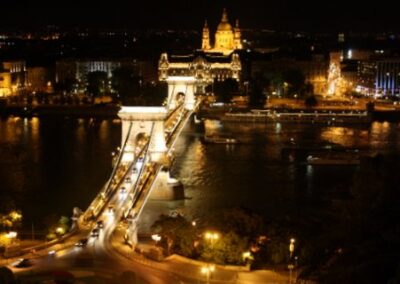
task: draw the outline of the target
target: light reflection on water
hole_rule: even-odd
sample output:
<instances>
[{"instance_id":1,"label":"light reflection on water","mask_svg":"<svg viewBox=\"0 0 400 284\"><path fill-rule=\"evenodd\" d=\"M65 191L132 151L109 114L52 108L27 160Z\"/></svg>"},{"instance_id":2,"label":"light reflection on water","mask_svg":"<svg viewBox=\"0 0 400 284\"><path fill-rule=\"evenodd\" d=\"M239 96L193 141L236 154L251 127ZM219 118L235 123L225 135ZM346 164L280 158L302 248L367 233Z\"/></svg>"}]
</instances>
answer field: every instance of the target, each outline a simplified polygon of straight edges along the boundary
<instances>
[{"instance_id":1,"label":"light reflection on water","mask_svg":"<svg viewBox=\"0 0 400 284\"><path fill-rule=\"evenodd\" d=\"M174 210L178 210L185 214L199 218L218 209L235 206L250 207L268 217L284 213L288 207L303 207L310 200L324 196L324 192L348 185L356 168L335 168L335 170L308 167L303 163L292 164L281 158L282 145L290 145L291 139L299 145L308 145L335 144L347 147L369 149L373 152L400 152L400 143L398 134L399 124L374 122L370 127L362 126L329 126L286 124L245 124L229 123L225 124L215 121L206 121L206 132L215 134L228 133L243 141L243 144L231 145L203 144L202 139L204 133L193 125L187 127L175 145L176 160L172 170L172 176L179 179L185 186L186 200L168 202L150 201L143 212L142 227L147 228L160 213L169 213ZM118 120L71 119L55 118L40 118L24 119L11 117L0 121L0 198L9 197L22 209L27 222L33 221L39 223L44 217L53 213L70 215L74 206L85 208L101 187L111 172L111 153L120 143L121 125Z\"/></svg>"}]
</instances>

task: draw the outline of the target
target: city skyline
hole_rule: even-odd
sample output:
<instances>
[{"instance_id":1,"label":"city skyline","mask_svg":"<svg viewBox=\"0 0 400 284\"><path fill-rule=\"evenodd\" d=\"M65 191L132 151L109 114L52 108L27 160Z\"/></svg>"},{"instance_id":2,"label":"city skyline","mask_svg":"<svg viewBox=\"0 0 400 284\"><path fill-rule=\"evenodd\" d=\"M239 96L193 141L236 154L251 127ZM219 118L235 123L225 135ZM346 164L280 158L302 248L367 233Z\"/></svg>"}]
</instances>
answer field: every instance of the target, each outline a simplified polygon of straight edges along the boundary
<instances>
[{"instance_id":1,"label":"city skyline","mask_svg":"<svg viewBox=\"0 0 400 284\"><path fill-rule=\"evenodd\" d=\"M380 1L380 5L362 5L358 3L341 0L323 5L314 1L302 2L289 0L262 2L253 0L247 1L235 0L214 2L210 0L197 1L194 6L192 1L185 0L161 1L150 1L138 3L126 3L117 0L111 5L96 5L92 3L60 2L49 4L44 1L39 1L34 3L26 1L4 3L4 10L9 11L0 18L0 25L4 28L37 28L52 24L69 27L74 26L142 29L151 28L179 28L183 30L200 30L206 18L212 27L219 22L221 13L224 6L228 11L231 22L238 18L243 28L268 28L278 30L333 31L400 31L400 26L396 21L394 9L390 9L390 4L388 0Z\"/></svg>"}]
</instances>

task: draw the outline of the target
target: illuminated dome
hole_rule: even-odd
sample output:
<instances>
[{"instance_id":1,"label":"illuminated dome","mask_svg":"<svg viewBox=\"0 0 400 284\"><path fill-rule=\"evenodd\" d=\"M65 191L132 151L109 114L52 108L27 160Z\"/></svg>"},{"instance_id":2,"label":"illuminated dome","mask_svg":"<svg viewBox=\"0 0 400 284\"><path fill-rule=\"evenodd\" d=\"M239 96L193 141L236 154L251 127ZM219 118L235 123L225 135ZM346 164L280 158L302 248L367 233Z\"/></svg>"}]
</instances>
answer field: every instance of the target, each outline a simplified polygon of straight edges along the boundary
<instances>
[{"instance_id":1,"label":"illuminated dome","mask_svg":"<svg viewBox=\"0 0 400 284\"><path fill-rule=\"evenodd\" d=\"M219 24L215 33L215 40L213 45L211 45L210 40L210 31L206 21L203 28L202 41L202 50L209 52L215 52L222 53L227 55L231 53L236 49L242 49L241 38L241 32L239 27L239 23L237 20L234 29L229 22L227 12L225 8L223 11L221 20Z\"/></svg>"},{"instance_id":2,"label":"illuminated dome","mask_svg":"<svg viewBox=\"0 0 400 284\"><path fill-rule=\"evenodd\" d=\"M229 22L228 19L226 9L224 9L223 12L222 18L220 23L217 28L217 31L232 31L232 27Z\"/></svg>"}]
</instances>

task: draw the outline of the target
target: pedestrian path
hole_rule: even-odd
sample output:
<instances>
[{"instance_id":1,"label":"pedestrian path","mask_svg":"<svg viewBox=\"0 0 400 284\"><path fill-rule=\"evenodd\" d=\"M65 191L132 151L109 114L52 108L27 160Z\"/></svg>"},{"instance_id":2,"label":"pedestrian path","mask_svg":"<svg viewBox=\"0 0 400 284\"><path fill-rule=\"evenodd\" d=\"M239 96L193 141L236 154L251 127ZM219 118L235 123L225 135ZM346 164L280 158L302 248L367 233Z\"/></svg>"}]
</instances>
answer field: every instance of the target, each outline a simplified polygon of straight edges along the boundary
<instances>
[{"instance_id":1,"label":"pedestrian path","mask_svg":"<svg viewBox=\"0 0 400 284\"><path fill-rule=\"evenodd\" d=\"M144 245L139 243L135 250L123 242L123 232L117 229L111 240L113 249L117 251L121 255L130 260L159 270L168 271L185 278L200 281L206 281L206 276L201 272L201 268L207 266L208 263L193 260L178 256L174 256L168 257L161 261L152 260L144 256L150 249L154 249L154 246ZM289 283L289 275L286 273L280 273L270 270L248 271L244 271L243 267L239 267L236 270L232 268L227 269L222 266L216 265L214 272L210 275L209 282L212 283L221 283L254 284L262 283L277 284L285 284ZM142 253L136 252L141 251Z\"/></svg>"}]
</instances>

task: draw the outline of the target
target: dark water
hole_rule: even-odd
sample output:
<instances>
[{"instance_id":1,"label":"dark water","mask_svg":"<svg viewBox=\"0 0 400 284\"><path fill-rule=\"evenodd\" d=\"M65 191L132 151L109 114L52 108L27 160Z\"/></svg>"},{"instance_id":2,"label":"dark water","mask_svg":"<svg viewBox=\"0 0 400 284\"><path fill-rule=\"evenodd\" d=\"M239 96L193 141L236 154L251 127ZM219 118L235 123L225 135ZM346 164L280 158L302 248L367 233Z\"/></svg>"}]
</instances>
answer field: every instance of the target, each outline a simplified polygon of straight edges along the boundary
<instances>
[{"instance_id":1,"label":"dark water","mask_svg":"<svg viewBox=\"0 0 400 284\"><path fill-rule=\"evenodd\" d=\"M370 126L324 126L288 124L222 124L216 121L206 121L206 133L230 133L246 143L234 145L202 144L201 139L203 133L193 125L188 126L175 146L176 161L172 171L173 176L181 180L184 185L187 199L173 202L149 202L145 209L142 220L142 227L148 227L159 214L178 210L185 214L199 218L203 215L218 209L236 206L250 207L267 217L282 214L290 207L300 208L327 198L333 198L349 186L357 167L342 166L314 167L307 166L303 163L290 163L281 157L281 148L292 140L299 144L308 146L326 144L332 144L352 148L364 149L371 153L376 152L400 152L399 124L374 123ZM72 119L60 118L8 118L0 121L0 195L2 207L12 203L22 209L26 225L32 222L39 225L46 216L53 214L70 216L74 205L85 209L107 178L111 171L111 153L120 143L120 121L114 120Z\"/></svg>"}]
</instances>

